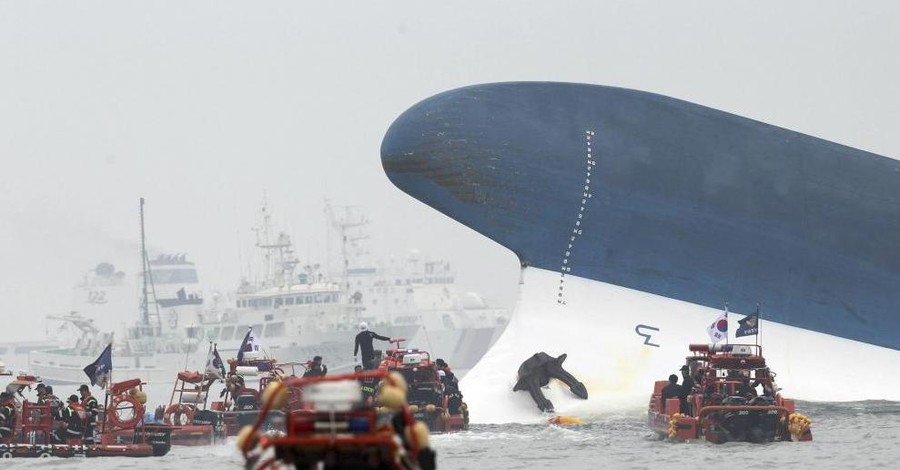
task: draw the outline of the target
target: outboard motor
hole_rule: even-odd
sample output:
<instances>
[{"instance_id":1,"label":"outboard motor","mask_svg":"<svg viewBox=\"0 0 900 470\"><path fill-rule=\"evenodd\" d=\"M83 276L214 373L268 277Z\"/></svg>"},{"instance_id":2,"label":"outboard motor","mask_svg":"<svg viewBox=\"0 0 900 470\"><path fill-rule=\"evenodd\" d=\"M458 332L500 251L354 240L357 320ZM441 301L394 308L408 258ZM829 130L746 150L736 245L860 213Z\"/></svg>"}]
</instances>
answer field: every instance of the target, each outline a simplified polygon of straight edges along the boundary
<instances>
[{"instance_id":1,"label":"outboard motor","mask_svg":"<svg viewBox=\"0 0 900 470\"><path fill-rule=\"evenodd\" d=\"M234 409L240 411L251 411L259 409L259 402L257 397L253 395L241 395L235 398L235 402Z\"/></svg>"},{"instance_id":2,"label":"outboard motor","mask_svg":"<svg viewBox=\"0 0 900 470\"><path fill-rule=\"evenodd\" d=\"M758 443L774 441L779 422L779 415L777 410L761 410L757 412L751 412L748 421L749 428L747 438L751 442ZM767 396L758 396L749 401L749 405L765 407L775 406L775 399Z\"/></svg>"},{"instance_id":3,"label":"outboard motor","mask_svg":"<svg viewBox=\"0 0 900 470\"><path fill-rule=\"evenodd\" d=\"M745 441L749 424L749 412L745 411L730 411L726 410L721 413L721 427L726 431L727 441ZM739 396L729 396L722 400L722 406L742 406L747 404L747 400L743 397Z\"/></svg>"},{"instance_id":4,"label":"outboard motor","mask_svg":"<svg viewBox=\"0 0 900 470\"><path fill-rule=\"evenodd\" d=\"M197 410L194 414L193 425L212 425L214 426L218 424L218 416L215 412L208 410Z\"/></svg>"}]
</instances>

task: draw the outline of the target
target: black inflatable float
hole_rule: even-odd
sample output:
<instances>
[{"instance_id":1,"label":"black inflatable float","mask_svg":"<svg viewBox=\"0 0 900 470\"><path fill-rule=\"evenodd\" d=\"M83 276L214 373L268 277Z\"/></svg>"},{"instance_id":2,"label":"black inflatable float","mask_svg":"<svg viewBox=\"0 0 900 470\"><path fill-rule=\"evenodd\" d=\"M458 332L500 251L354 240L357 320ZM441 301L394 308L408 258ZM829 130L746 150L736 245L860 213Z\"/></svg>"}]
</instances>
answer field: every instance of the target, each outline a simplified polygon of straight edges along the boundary
<instances>
[{"instance_id":1,"label":"black inflatable float","mask_svg":"<svg viewBox=\"0 0 900 470\"><path fill-rule=\"evenodd\" d=\"M540 389L548 384L551 378L556 378L569 386L571 392L578 397L584 399L588 399L588 394L584 385L568 372L561 367L567 356L565 353L555 358L544 352L540 352L535 354L522 363L518 370L518 380L512 391L528 391L534 401L542 412L553 412L554 408L552 402L544 397Z\"/></svg>"}]
</instances>

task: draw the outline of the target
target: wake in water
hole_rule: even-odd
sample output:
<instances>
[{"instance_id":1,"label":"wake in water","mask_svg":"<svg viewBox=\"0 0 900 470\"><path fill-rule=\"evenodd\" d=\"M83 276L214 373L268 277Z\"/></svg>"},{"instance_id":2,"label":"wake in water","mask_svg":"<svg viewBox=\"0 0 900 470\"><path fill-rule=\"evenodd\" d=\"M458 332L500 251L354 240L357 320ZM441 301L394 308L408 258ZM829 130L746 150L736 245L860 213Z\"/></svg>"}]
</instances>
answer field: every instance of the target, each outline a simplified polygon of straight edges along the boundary
<instances>
[{"instance_id":1,"label":"wake in water","mask_svg":"<svg viewBox=\"0 0 900 470\"><path fill-rule=\"evenodd\" d=\"M658 468L694 470L705 465L720 466L729 462L753 462L757 467L802 468L894 468L896 457L895 447L900 437L900 402L867 401L844 403L801 403L802 408L808 411L816 426L816 438L813 442L760 444L734 443L715 445L704 442L674 443L653 439L646 425L646 410L623 411L587 417L585 426L563 427L540 424L509 424L473 425L471 431L433 436L432 443L438 454L438 469L445 470L481 468L504 469L561 468L580 470L601 468L632 469ZM114 470L152 467L178 470L214 466L221 469L240 469L244 463L232 441L228 444L209 447L174 447L168 455L153 459L110 458L106 459L40 459L16 461L13 468L34 469L67 469Z\"/></svg>"}]
</instances>

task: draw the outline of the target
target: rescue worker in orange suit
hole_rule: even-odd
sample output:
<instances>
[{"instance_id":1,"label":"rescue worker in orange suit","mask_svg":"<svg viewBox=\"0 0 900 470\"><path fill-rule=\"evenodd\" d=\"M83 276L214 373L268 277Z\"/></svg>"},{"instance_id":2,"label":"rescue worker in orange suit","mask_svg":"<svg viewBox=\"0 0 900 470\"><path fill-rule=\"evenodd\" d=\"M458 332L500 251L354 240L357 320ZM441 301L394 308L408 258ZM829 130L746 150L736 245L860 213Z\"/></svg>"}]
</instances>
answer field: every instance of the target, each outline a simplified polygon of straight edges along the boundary
<instances>
[{"instance_id":1,"label":"rescue worker in orange suit","mask_svg":"<svg viewBox=\"0 0 900 470\"><path fill-rule=\"evenodd\" d=\"M78 412L82 408L78 401L78 396L73 394L68 398L66 407L62 409L62 420L63 426L52 431L53 438L56 443L65 443L74 440L81 442L84 432L84 424Z\"/></svg>"},{"instance_id":2,"label":"rescue worker in orange suit","mask_svg":"<svg viewBox=\"0 0 900 470\"><path fill-rule=\"evenodd\" d=\"M17 414L14 396L10 393L5 391L0 393L0 442L6 442L12 439L15 430Z\"/></svg>"},{"instance_id":3,"label":"rescue worker in orange suit","mask_svg":"<svg viewBox=\"0 0 900 470\"><path fill-rule=\"evenodd\" d=\"M81 406L88 414L85 425L85 444L94 444L94 429L98 414L100 410L99 404L96 398L91 395L88 385L82 384L79 388L79 392L81 396Z\"/></svg>"},{"instance_id":4,"label":"rescue worker in orange suit","mask_svg":"<svg viewBox=\"0 0 900 470\"><path fill-rule=\"evenodd\" d=\"M377 368L378 364L374 364L374 354L373 339L385 341L392 341L391 338L383 336L368 330L366 322L361 322L359 325L360 332L355 336L354 359L357 357L358 353L362 353L362 365L364 370L372 370Z\"/></svg>"}]
</instances>

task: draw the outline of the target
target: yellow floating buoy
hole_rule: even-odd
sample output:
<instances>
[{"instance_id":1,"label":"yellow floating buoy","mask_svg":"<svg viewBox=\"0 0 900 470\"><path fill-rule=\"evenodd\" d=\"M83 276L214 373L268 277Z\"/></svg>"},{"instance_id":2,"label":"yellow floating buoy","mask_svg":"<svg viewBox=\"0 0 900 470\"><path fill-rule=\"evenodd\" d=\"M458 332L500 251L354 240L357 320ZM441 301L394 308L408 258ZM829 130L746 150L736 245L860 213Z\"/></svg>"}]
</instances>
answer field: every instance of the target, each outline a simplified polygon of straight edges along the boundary
<instances>
[{"instance_id":1,"label":"yellow floating buoy","mask_svg":"<svg viewBox=\"0 0 900 470\"><path fill-rule=\"evenodd\" d=\"M559 415L561 416L556 416L549 419L549 424L555 425L566 426L573 426L584 425L585 423L582 419L575 416Z\"/></svg>"}]
</instances>

